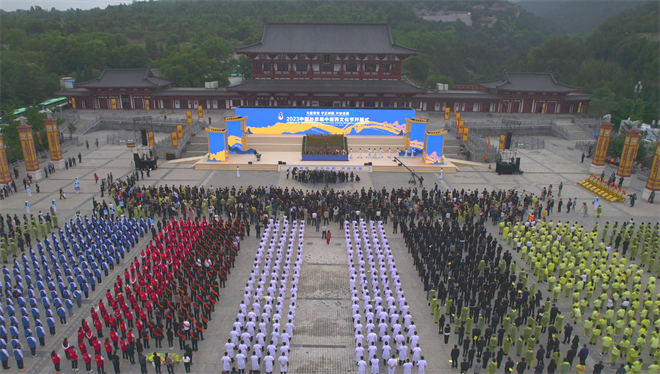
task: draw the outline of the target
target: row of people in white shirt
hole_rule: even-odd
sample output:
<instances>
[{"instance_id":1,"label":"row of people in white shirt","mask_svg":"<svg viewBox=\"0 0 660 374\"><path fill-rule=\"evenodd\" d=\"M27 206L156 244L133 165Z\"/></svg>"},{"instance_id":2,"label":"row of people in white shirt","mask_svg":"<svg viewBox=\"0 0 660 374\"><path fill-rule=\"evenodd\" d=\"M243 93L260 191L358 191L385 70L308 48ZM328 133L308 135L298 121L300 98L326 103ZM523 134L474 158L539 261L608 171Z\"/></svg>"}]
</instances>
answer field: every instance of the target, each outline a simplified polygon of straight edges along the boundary
<instances>
[{"instance_id":1,"label":"row of people in white shirt","mask_svg":"<svg viewBox=\"0 0 660 374\"><path fill-rule=\"evenodd\" d=\"M366 222L360 220L359 227L357 222L353 221L352 227L346 221L345 230L352 296L352 308L356 342L355 355L360 374L366 374L365 351L371 368L371 373L380 373L377 342L382 342L381 357L389 373L394 373L397 365L403 366L405 372L409 372L413 366L417 366L419 373L423 373L427 364L422 355L422 351L418 344L419 338L403 292L396 266L386 236L385 230L380 222L377 230L372 220L368 231ZM392 327L398 359L392 356L391 337L388 333L389 325L388 320ZM356 261L358 265L362 299L356 287ZM389 287L389 277L392 278L397 296L395 300ZM364 311L366 319L366 327L361 324L360 308ZM372 300L369 292L367 274L369 275L374 296ZM381 287L385 290L384 295L388 307L382 306ZM403 316L404 327L399 324L400 312ZM402 333L402 327L407 334L407 340ZM412 363L408 357L408 352L412 353ZM352 228L354 245L351 240L351 227ZM376 317L379 325L373 324ZM370 269L366 272L367 261ZM364 334L366 332L366 347ZM406 343L410 344L411 350ZM378 263L377 269L375 259Z\"/></svg>"},{"instance_id":2,"label":"row of people in white shirt","mask_svg":"<svg viewBox=\"0 0 660 374\"><path fill-rule=\"evenodd\" d=\"M244 297L228 341L225 345L226 351L222 359L224 371L231 370L231 364L235 360L237 369L245 371L249 352L252 370L259 370L263 358L266 373L272 373L275 356L279 362L281 372L288 371L288 353L293 332L297 295L297 288L302 260L302 253L305 223L294 221L289 232L289 221L284 221L281 234L278 239L280 228L279 220L275 224L272 219L264 231L249 280L246 285ZM289 307L284 332L280 333L284 301L286 296L290 265L296 238L298 239L296 257L291 281ZM270 329L270 344L265 346ZM286 247L284 266L280 268ZM260 332L255 332L258 325ZM265 349L266 357L262 356ZM249 311L247 305L252 306ZM265 289L268 281L269 287ZM273 302L277 303L273 308ZM280 356L276 356L279 350Z\"/></svg>"}]
</instances>

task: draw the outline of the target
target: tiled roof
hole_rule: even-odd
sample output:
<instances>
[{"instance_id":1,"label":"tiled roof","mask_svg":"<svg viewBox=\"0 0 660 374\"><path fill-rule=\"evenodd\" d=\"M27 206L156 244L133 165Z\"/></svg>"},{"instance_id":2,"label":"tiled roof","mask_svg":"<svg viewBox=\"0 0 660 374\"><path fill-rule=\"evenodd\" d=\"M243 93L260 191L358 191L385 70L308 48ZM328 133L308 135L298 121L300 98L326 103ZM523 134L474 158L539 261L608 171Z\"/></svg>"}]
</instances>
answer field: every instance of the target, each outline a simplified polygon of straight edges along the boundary
<instances>
[{"instance_id":1,"label":"tiled roof","mask_svg":"<svg viewBox=\"0 0 660 374\"><path fill-rule=\"evenodd\" d=\"M78 88L109 88L113 87L122 88L138 88L142 87L146 88L151 87L155 88L167 86L174 83L173 81L157 77L149 68L142 68L138 69L104 69L100 77L86 82L81 83L74 85Z\"/></svg>"},{"instance_id":2,"label":"tiled roof","mask_svg":"<svg viewBox=\"0 0 660 374\"><path fill-rule=\"evenodd\" d=\"M565 85L557 82L551 73L533 73L505 72L501 79L490 81L478 82L480 86L490 89L517 92L531 92L554 93L559 93L580 92L582 88Z\"/></svg>"},{"instance_id":3,"label":"tiled roof","mask_svg":"<svg viewBox=\"0 0 660 374\"><path fill-rule=\"evenodd\" d=\"M237 53L294 53L298 54L315 53L340 54L403 54L416 55L418 50L397 45L393 42L390 25L386 23L271 23L265 22L261 41L251 45L234 48Z\"/></svg>"},{"instance_id":4,"label":"tiled roof","mask_svg":"<svg viewBox=\"0 0 660 374\"><path fill-rule=\"evenodd\" d=\"M400 80L315 80L296 80L286 79L282 80L274 79L252 79L240 84L226 88L228 92L280 93L278 92L305 93L387 93L414 94L427 93L426 89L416 87L406 79L404 78Z\"/></svg>"}]
</instances>

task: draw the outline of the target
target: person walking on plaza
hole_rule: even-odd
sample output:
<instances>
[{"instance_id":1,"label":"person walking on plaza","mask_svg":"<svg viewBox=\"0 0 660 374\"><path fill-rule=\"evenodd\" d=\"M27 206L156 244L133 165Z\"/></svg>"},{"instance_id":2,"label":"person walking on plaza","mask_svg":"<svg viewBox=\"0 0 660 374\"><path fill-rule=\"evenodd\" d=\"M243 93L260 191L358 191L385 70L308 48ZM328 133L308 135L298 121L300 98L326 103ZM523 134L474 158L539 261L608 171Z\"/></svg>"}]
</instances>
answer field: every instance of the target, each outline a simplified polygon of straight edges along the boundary
<instances>
[{"instance_id":1,"label":"person walking on plaza","mask_svg":"<svg viewBox=\"0 0 660 374\"><path fill-rule=\"evenodd\" d=\"M237 178L240 177L240 170L238 165L236 169L237 177Z\"/></svg>"},{"instance_id":2,"label":"person walking on plaza","mask_svg":"<svg viewBox=\"0 0 660 374\"><path fill-rule=\"evenodd\" d=\"M29 202L27 201L25 201L25 205L27 213L28 214L30 214L30 210L31 206Z\"/></svg>"},{"instance_id":3,"label":"person walking on plaza","mask_svg":"<svg viewBox=\"0 0 660 374\"><path fill-rule=\"evenodd\" d=\"M79 193L80 189L80 183L79 178L76 178L75 182L74 183L74 190L77 192L75 193Z\"/></svg>"},{"instance_id":4,"label":"person walking on plaza","mask_svg":"<svg viewBox=\"0 0 660 374\"><path fill-rule=\"evenodd\" d=\"M331 232L329 229L326 234L326 241L328 246L331 240L332 234L331 236Z\"/></svg>"}]
</instances>

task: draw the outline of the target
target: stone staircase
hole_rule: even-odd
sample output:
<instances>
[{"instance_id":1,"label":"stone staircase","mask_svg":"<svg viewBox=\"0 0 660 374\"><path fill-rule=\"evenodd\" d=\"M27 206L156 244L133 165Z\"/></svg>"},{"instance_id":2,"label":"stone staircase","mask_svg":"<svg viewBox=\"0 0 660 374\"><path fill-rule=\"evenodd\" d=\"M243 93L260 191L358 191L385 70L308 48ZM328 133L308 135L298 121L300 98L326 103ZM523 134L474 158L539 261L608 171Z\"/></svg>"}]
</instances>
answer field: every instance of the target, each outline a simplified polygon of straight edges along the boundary
<instances>
[{"instance_id":1,"label":"stone staircase","mask_svg":"<svg viewBox=\"0 0 660 374\"><path fill-rule=\"evenodd\" d=\"M568 132L570 137L570 141L591 141L595 140L594 136L586 132L576 125L577 124L572 123L570 119L566 119L562 118L563 119L555 119L556 124L560 127Z\"/></svg>"},{"instance_id":2,"label":"stone staircase","mask_svg":"<svg viewBox=\"0 0 660 374\"><path fill-rule=\"evenodd\" d=\"M184 150L181 157L183 158L203 156L208 153L208 134L205 130L201 130L191 137L189 143Z\"/></svg>"},{"instance_id":3,"label":"stone staircase","mask_svg":"<svg viewBox=\"0 0 660 374\"><path fill-rule=\"evenodd\" d=\"M463 159L465 157L459 156L461 142L455 138L455 137L452 133L448 133L444 138L443 155L449 158L455 158L453 159L459 158Z\"/></svg>"}]
</instances>

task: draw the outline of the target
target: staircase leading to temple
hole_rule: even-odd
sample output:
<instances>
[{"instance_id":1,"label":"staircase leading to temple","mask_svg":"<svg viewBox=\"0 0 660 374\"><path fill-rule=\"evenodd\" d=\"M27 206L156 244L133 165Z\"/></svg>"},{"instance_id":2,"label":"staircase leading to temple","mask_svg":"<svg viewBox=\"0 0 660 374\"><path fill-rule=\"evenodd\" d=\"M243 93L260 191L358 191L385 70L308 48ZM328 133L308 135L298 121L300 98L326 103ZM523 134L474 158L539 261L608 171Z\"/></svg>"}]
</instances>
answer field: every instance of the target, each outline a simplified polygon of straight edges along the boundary
<instances>
[{"instance_id":1,"label":"staircase leading to temple","mask_svg":"<svg viewBox=\"0 0 660 374\"><path fill-rule=\"evenodd\" d=\"M192 137L190 139L189 143L184 150L182 157L186 158L191 157L205 156L208 152L208 132L202 129L202 130L198 132Z\"/></svg>"}]
</instances>

